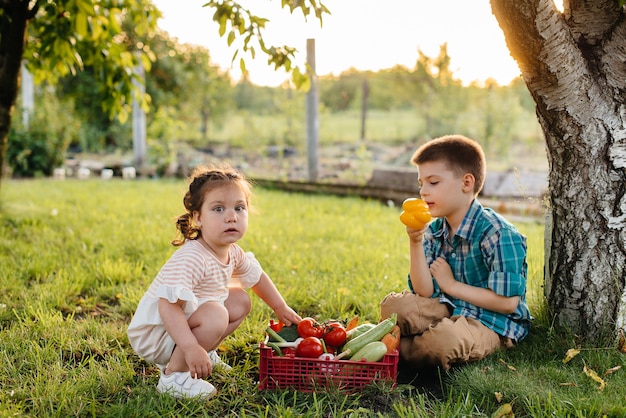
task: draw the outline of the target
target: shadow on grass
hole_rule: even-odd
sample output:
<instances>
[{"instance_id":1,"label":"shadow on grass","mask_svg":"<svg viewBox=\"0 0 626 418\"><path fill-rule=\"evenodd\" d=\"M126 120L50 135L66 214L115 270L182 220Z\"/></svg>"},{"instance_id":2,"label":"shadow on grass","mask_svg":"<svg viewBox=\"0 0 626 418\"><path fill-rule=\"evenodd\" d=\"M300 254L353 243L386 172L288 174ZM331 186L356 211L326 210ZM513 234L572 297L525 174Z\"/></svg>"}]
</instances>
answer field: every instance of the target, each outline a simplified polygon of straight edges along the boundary
<instances>
[{"instance_id":1,"label":"shadow on grass","mask_svg":"<svg viewBox=\"0 0 626 418\"><path fill-rule=\"evenodd\" d=\"M444 381L446 372L437 367L425 368L415 368L411 366L404 361L400 359L398 366L398 370L397 383L403 385L412 385L419 393L438 400L443 400L447 393L446 386Z\"/></svg>"}]
</instances>

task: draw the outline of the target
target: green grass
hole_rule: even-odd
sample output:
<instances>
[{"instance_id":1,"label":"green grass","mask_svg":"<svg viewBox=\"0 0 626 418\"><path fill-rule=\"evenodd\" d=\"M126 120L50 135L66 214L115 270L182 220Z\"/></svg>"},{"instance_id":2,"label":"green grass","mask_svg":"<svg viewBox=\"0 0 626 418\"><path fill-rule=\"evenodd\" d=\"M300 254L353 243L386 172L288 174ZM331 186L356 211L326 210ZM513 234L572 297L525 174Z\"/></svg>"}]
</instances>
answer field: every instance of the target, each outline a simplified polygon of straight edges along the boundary
<instances>
[{"instance_id":1,"label":"green grass","mask_svg":"<svg viewBox=\"0 0 626 418\"><path fill-rule=\"evenodd\" d=\"M568 349L579 347L576 337L552 327L543 302L543 226L535 222L515 222L529 238L529 303L536 318L532 334L514 350L498 353L480 362L431 377L418 375L415 385L374 386L353 396L336 391L301 394L285 391L258 391L258 344L272 312L255 296L251 315L222 346L222 357L234 367L233 373L211 377L220 394L209 401L176 400L154 391L159 372L136 356L129 345L124 331L140 298L173 249L169 244L174 235L173 218L181 213L184 181L41 181L5 181L0 190L0 289L0 416L64 417L71 416L123 417L165 416L318 417L356 417L379 416L416 417L490 416L498 407L496 392L513 405L517 417L553 416L616 417L626 415L626 369L617 369L604 377L608 387L600 392L598 384L582 372L585 365L602 376L605 371L624 365L624 355L609 346L587 347L567 365L562 362ZM240 244L254 252L290 304L303 316L345 319L357 314L364 320L377 321L379 301L389 292L405 290L408 265L406 237L397 217L399 209L356 198L295 194L257 188L249 232ZM419 386L422 378L430 381L443 396L435 397Z\"/></svg>"}]
</instances>

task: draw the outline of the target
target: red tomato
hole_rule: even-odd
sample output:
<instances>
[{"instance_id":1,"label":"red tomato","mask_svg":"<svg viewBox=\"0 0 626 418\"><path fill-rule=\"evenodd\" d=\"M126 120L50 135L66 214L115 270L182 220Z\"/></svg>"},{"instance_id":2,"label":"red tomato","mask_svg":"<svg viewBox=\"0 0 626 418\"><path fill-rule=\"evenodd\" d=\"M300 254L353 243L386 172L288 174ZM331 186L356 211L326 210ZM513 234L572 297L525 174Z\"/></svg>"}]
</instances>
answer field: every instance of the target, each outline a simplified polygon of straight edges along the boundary
<instances>
[{"instance_id":1,"label":"red tomato","mask_svg":"<svg viewBox=\"0 0 626 418\"><path fill-rule=\"evenodd\" d=\"M338 349L338 347L334 347L326 345L326 352L329 354L335 355L339 354Z\"/></svg>"},{"instance_id":2,"label":"red tomato","mask_svg":"<svg viewBox=\"0 0 626 418\"><path fill-rule=\"evenodd\" d=\"M296 351L296 355L300 357L317 358L324 353L323 345L320 339L316 337L305 337L298 345Z\"/></svg>"},{"instance_id":3,"label":"red tomato","mask_svg":"<svg viewBox=\"0 0 626 418\"><path fill-rule=\"evenodd\" d=\"M324 326L316 321L312 318L306 317L299 322L297 326L297 331L299 336L303 338L312 337L322 338L324 331Z\"/></svg>"},{"instance_id":4,"label":"red tomato","mask_svg":"<svg viewBox=\"0 0 626 418\"><path fill-rule=\"evenodd\" d=\"M269 327L274 331L277 332L281 331L284 326L284 324L280 321L275 321L274 319L270 319L269 323Z\"/></svg>"},{"instance_id":5,"label":"red tomato","mask_svg":"<svg viewBox=\"0 0 626 418\"><path fill-rule=\"evenodd\" d=\"M296 349L291 347L285 347L281 349L281 350L284 356L290 357L296 355Z\"/></svg>"},{"instance_id":6,"label":"red tomato","mask_svg":"<svg viewBox=\"0 0 626 418\"><path fill-rule=\"evenodd\" d=\"M328 346L337 347L341 346L345 343L347 334L345 329L343 325L337 322L333 322L326 325L325 332L323 336L324 341Z\"/></svg>"}]
</instances>

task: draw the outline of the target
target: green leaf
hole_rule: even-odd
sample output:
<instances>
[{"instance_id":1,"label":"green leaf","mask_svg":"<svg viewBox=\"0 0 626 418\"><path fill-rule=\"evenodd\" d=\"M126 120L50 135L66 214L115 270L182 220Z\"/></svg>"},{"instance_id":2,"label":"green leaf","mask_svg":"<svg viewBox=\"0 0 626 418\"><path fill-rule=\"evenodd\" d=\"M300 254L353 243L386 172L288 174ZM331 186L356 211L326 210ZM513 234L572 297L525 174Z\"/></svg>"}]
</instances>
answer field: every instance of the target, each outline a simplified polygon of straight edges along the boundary
<instances>
[{"instance_id":1,"label":"green leaf","mask_svg":"<svg viewBox=\"0 0 626 418\"><path fill-rule=\"evenodd\" d=\"M101 23L103 18L99 16L92 18L92 23L91 27L92 33L92 39L96 40L102 38L100 37L104 34L103 28Z\"/></svg>"},{"instance_id":2,"label":"green leaf","mask_svg":"<svg viewBox=\"0 0 626 418\"><path fill-rule=\"evenodd\" d=\"M119 33L123 31L122 27L120 26L120 22L114 17L119 15L123 12L119 9L111 9L111 18L107 19L103 17L102 22L104 26L108 26L111 33Z\"/></svg>"},{"instance_id":3,"label":"green leaf","mask_svg":"<svg viewBox=\"0 0 626 418\"><path fill-rule=\"evenodd\" d=\"M235 61L239 53L239 52L238 48L234 53L231 60L231 65L234 64Z\"/></svg>"},{"instance_id":4,"label":"green leaf","mask_svg":"<svg viewBox=\"0 0 626 418\"><path fill-rule=\"evenodd\" d=\"M94 3L91 1L80 0L76 0L76 5L80 12L79 13L81 12L89 16L95 16L95 12Z\"/></svg>"},{"instance_id":5,"label":"green leaf","mask_svg":"<svg viewBox=\"0 0 626 418\"><path fill-rule=\"evenodd\" d=\"M79 11L76 16L76 21L75 25L77 34L82 38L87 38L88 32L88 26L87 15L84 13Z\"/></svg>"},{"instance_id":6,"label":"green leaf","mask_svg":"<svg viewBox=\"0 0 626 418\"><path fill-rule=\"evenodd\" d=\"M302 73L298 67L295 67L292 73L292 80L297 89L301 91L308 92L311 87L311 78L307 75Z\"/></svg>"}]
</instances>

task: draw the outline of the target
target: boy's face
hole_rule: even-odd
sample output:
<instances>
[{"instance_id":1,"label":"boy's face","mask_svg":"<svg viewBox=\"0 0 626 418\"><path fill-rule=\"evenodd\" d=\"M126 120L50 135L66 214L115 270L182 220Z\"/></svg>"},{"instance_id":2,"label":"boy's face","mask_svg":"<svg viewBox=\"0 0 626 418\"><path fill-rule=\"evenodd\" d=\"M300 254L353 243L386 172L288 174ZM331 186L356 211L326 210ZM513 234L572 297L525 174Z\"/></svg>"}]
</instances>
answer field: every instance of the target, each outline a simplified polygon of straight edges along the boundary
<instances>
[{"instance_id":1,"label":"boy's face","mask_svg":"<svg viewBox=\"0 0 626 418\"><path fill-rule=\"evenodd\" d=\"M433 217L449 217L457 214L464 216L470 203L474 199L473 190L473 182L469 185L468 176L473 180L473 176L469 175L460 176L450 169L444 161L433 161L420 164L418 167L418 181L420 188L420 194L422 198L428 205L431 213Z\"/></svg>"}]
</instances>

